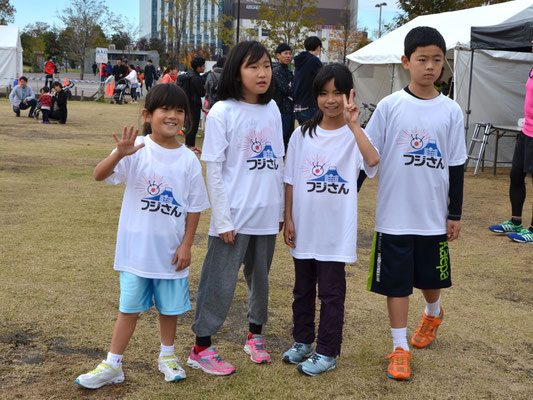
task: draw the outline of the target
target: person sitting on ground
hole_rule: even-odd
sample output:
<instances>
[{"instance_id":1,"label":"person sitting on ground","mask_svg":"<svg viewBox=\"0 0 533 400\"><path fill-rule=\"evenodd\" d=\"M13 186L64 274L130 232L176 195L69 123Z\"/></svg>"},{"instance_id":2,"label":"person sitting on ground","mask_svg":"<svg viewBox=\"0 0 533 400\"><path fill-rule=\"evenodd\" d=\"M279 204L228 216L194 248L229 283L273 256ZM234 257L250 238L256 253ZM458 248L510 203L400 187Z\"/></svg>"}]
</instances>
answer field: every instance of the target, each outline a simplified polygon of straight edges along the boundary
<instances>
[{"instance_id":1,"label":"person sitting on ground","mask_svg":"<svg viewBox=\"0 0 533 400\"><path fill-rule=\"evenodd\" d=\"M41 90L40 92L41 94L39 98L40 108L40 109L42 113L42 123L45 124L50 124L49 119L49 114L50 114L53 103L52 97L49 93L49 89L48 86L44 86Z\"/></svg>"},{"instance_id":2,"label":"person sitting on ground","mask_svg":"<svg viewBox=\"0 0 533 400\"><path fill-rule=\"evenodd\" d=\"M31 118L37 105L37 101L34 93L31 87L27 85L28 79L24 76L19 77L20 84L14 87L9 96L13 109L17 117L20 117L20 110L24 110L30 108L29 115L27 116Z\"/></svg>"},{"instance_id":3,"label":"person sitting on ground","mask_svg":"<svg viewBox=\"0 0 533 400\"><path fill-rule=\"evenodd\" d=\"M65 124L67 119L67 106L68 94L64 91L61 83L57 81L53 83L54 94L52 98L53 102L52 111L49 116L50 119L58 120L60 124Z\"/></svg>"}]
</instances>

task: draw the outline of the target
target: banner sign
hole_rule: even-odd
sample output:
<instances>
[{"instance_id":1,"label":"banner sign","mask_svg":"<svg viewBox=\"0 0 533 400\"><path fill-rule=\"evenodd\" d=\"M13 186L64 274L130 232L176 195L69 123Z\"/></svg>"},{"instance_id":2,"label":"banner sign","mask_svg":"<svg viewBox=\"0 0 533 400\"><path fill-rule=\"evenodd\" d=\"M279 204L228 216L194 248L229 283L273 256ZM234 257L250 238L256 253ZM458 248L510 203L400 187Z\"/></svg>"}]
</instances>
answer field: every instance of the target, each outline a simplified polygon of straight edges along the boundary
<instances>
[{"instance_id":1,"label":"banner sign","mask_svg":"<svg viewBox=\"0 0 533 400\"><path fill-rule=\"evenodd\" d=\"M96 48L95 57L95 62L98 64L103 63L107 63L108 61L108 49L106 48Z\"/></svg>"}]
</instances>

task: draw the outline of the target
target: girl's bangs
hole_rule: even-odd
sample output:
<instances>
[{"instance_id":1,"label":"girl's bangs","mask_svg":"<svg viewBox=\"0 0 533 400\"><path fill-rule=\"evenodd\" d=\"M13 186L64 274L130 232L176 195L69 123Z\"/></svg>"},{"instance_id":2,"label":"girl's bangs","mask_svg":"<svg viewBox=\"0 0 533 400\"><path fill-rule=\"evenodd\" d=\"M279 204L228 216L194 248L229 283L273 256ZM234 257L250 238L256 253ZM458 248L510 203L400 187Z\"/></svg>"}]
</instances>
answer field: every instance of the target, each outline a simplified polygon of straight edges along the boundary
<instances>
[{"instance_id":1,"label":"girl's bangs","mask_svg":"<svg viewBox=\"0 0 533 400\"><path fill-rule=\"evenodd\" d=\"M165 84L169 86L168 90L161 91L160 95L156 97L152 103L149 111L153 111L158 108L164 107L173 108L179 108L187 110L187 98L177 85L173 84Z\"/></svg>"},{"instance_id":2,"label":"girl's bangs","mask_svg":"<svg viewBox=\"0 0 533 400\"><path fill-rule=\"evenodd\" d=\"M266 54L270 62L270 56L267 49L262 45L259 43L255 43L250 49L244 58L243 61L244 66L246 67L257 62Z\"/></svg>"}]
</instances>

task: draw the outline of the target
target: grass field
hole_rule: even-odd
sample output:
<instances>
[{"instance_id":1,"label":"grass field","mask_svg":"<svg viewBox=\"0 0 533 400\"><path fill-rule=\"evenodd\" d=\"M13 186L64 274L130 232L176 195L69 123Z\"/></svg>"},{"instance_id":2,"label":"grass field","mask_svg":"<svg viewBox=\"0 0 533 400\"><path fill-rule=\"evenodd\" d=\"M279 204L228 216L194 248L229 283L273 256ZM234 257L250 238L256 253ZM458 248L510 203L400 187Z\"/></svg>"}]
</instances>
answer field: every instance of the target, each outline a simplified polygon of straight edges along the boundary
<instances>
[{"instance_id":1,"label":"grass field","mask_svg":"<svg viewBox=\"0 0 533 400\"><path fill-rule=\"evenodd\" d=\"M279 237L271 273L270 320L266 327L267 345L274 361L269 365L253 365L242 349L247 331L245 283L241 275L229 317L215 340L222 355L235 365L238 373L229 377L212 377L186 367L188 379L176 384L165 383L157 368L159 341L157 313L153 310L142 314L124 360L126 382L93 391L83 390L73 382L78 375L94 368L106 356L118 305L118 274L112 270L117 223L124 189L92 180L92 168L113 149L112 132L120 132L124 124L140 124L140 105L118 105L70 102L68 125L43 125L25 117L15 118L7 101L0 99L0 226L0 399L175 399L382 399L533 399L533 246L517 244L490 233L486 226L506 220L510 212L508 197L508 170L502 168L494 178L489 170L474 178L471 169L466 175L463 229L459 240L451 244L453 287L443 293L446 317L431 349L413 350L413 378L408 384L386 378L387 355L392 347L384 297L365 291L372 234L377 180L366 182L359 197L359 262L347 266L347 294L343 350L336 370L315 378L300 375L294 367L281 363L280 356L292 342L290 334L293 268L287 247ZM202 216L194 246L190 285L193 304L206 245L209 217L209 211ZM193 311L179 318L176 352L184 364L194 339L190 328ZM408 331L411 335L421 317L423 302L419 292L412 296ZM530 220L533 189L529 180L524 219Z\"/></svg>"}]
</instances>

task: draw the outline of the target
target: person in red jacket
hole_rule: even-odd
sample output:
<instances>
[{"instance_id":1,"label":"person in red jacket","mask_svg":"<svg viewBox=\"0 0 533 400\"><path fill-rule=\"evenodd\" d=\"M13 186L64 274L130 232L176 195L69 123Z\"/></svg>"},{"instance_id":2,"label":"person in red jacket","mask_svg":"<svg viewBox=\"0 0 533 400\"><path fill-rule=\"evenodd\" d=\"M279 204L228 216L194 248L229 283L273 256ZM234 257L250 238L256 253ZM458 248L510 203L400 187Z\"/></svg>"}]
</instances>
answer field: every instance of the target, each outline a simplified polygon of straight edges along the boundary
<instances>
[{"instance_id":1,"label":"person in red jacket","mask_svg":"<svg viewBox=\"0 0 533 400\"><path fill-rule=\"evenodd\" d=\"M52 57L46 62L44 70L45 74L45 86L48 86L48 82L50 79L50 83L49 87L51 91L52 87L52 84L54 79L54 75L55 67L54 59Z\"/></svg>"},{"instance_id":2,"label":"person in red jacket","mask_svg":"<svg viewBox=\"0 0 533 400\"><path fill-rule=\"evenodd\" d=\"M49 117L50 112L51 112L53 100L52 101L52 97L49 93L49 89L48 86L44 86L41 90L41 94L39 98L40 108L42 112L42 123L45 124L50 124Z\"/></svg>"}]
</instances>

